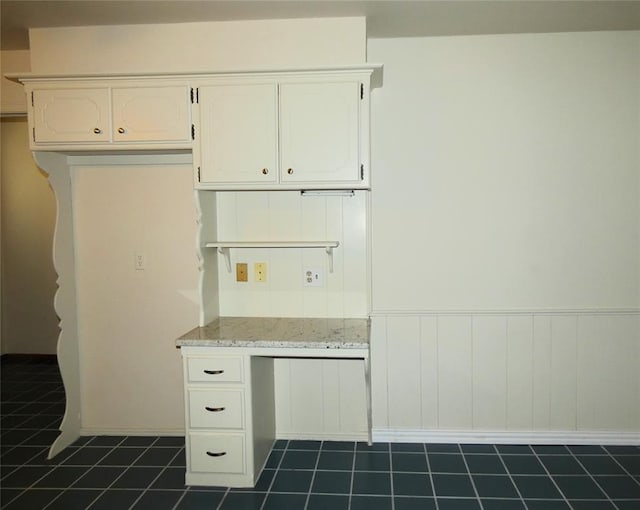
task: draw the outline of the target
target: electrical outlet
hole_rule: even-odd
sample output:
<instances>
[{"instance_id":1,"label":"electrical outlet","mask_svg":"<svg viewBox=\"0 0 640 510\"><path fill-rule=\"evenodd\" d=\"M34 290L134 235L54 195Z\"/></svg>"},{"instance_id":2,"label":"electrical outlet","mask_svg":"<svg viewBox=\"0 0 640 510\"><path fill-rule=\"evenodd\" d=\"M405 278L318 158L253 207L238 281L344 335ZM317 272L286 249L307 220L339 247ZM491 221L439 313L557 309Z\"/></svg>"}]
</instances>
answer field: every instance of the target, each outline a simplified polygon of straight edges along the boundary
<instances>
[{"instance_id":1,"label":"electrical outlet","mask_svg":"<svg viewBox=\"0 0 640 510\"><path fill-rule=\"evenodd\" d=\"M135 270L145 270L146 268L146 255L142 252L135 252L134 255L134 266Z\"/></svg>"},{"instance_id":2,"label":"electrical outlet","mask_svg":"<svg viewBox=\"0 0 640 510\"><path fill-rule=\"evenodd\" d=\"M239 282L247 282L248 280L248 264L246 263L236 263L236 281Z\"/></svg>"},{"instance_id":3,"label":"electrical outlet","mask_svg":"<svg viewBox=\"0 0 640 510\"><path fill-rule=\"evenodd\" d=\"M320 287L324 287L324 272L322 268L314 268L304 268L303 281L304 286Z\"/></svg>"},{"instance_id":4,"label":"electrical outlet","mask_svg":"<svg viewBox=\"0 0 640 510\"><path fill-rule=\"evenodd\" d=\"M266 272L267 268L267 264L263 262L256 262L254 265L254 278L255 282L266 282L267 276Z\"/></svg>"}]
</instances>

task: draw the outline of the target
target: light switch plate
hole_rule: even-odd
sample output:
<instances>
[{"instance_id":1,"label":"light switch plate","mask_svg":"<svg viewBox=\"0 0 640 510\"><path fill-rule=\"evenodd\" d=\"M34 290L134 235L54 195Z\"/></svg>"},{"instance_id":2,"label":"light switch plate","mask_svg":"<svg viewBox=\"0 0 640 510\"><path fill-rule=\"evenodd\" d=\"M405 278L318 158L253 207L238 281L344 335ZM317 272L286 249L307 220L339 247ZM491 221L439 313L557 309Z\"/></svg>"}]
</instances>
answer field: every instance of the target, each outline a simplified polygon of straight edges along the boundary
<instances>
[{"instance_id":1,"label":"light switch plate","mask_svg":"<svg viewBox=\"0 0 640 510\"><path fill-rule=\"evenodd\" d=\"M248 264L246 263L236 263L236 281L239 282L247 282L248 280Z\"/></svg>"}]
</instances>

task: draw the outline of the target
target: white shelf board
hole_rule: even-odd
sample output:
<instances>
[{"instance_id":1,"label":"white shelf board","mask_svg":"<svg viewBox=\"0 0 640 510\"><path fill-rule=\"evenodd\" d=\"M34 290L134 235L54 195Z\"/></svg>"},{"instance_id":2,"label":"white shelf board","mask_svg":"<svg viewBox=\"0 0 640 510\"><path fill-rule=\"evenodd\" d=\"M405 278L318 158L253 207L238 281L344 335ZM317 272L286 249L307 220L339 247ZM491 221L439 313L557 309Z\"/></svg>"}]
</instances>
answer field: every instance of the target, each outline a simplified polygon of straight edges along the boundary
<instances>
[{"instance_id":1,"label":"white shelf board","mask_svg":"<svg viewBox=\"0 0 640 510\"><path fill-rule=\"evenodd\" d=\"M333 273L333 249L339 247L339 241L217 241L215 242L208 242L204 244L205 248L217 248L218 252L224 256L227 269L231 273L230 257L229 252L230 248L324 248L329 258L329 272Z\"/></svg>"}]
</instances>

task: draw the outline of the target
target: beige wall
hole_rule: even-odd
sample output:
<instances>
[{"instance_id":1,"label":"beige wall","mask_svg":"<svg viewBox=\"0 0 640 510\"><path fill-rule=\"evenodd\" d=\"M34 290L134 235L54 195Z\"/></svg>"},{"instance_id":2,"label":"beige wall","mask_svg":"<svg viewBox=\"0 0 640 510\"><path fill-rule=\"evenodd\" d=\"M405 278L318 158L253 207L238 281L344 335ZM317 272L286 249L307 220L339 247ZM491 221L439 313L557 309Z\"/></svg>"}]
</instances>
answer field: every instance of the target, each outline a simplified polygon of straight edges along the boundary
<instances>
[{"instance_id":1,"label":"beige wall","mask_svg":"<svg viewBox=\"0 0 640 510\"><path fill-rule=\"evenodd\" d=\"M77 72L142 72L146 71L175 72L294 68L361 63L365 60L366 42L366 23L363 17L289 20L210 22L155 25L95 26L90 27L31 29L30 36L32 71L42 73Z\"/></svg>"},{"instance_id":2,"label":"beige wall","mask_svg":"<svg viewBox=\"0 0 640 510\"><path fill-rule=\"evenodd\" d=\"M23 88L19 83L9 80L5 77L5 73L11 73L26 72L30 71L30 52L26 50L5 51L0 51L0 63L2 76L0 80L0 111L3 115L26 114L26 101Z\"/></svg>"},{"instance_id":3,"label":"beige wall","mask_svg":"<svg viewBox=\"0 0 640 510\"><path fill-rule=\"evenodd\" d=\"M35 164L28 148L28 134L26 118L3 118L1 125L1 170L2 184L1 188L2 246L2 353L26 353L55 354L58 334L58 320L53 308L53 299L57 286L51 251L55 218L55 199L45 176Z\"/></svg>"},{"instance_id":4,"label":"beige wall","mask_svg":"<svg viewBox=\"0 0 640 510\"><path fill-rule=\"evenodd\" d=\"M445 440L444 432L458 431L458 438L500 431L502 440L516 439L519 432L534 431L551 441L574 433L593 432L624 440L619 431L632 432L637 443L640 426L640 162L638 150L640 131L640 31L369 40L368 58L385 63L384 87L374 92L372 122L372 261L374 424L380 438Z\"/></svg>"}]
</instances>

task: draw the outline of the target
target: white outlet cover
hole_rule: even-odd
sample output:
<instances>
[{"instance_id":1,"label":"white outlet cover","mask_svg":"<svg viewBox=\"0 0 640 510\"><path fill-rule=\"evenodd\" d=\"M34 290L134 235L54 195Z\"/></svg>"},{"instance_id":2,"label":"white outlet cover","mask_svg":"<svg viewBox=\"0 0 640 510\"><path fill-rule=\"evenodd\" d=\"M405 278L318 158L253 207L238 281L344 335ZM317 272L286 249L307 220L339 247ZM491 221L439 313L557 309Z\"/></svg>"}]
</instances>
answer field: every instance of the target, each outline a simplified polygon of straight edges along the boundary
<instances>
[{"instance_id":1,"label":"white outlet cover","mask_svg":"<svg viewBox=\"0 0 640 510\"><path fill-rule=\"evenodd\" d=\"M305 268L303 272L303 285L311 287L324 287L324 272L323 268L313 267L315 268Z\"/></svg>"}]
</instances>

